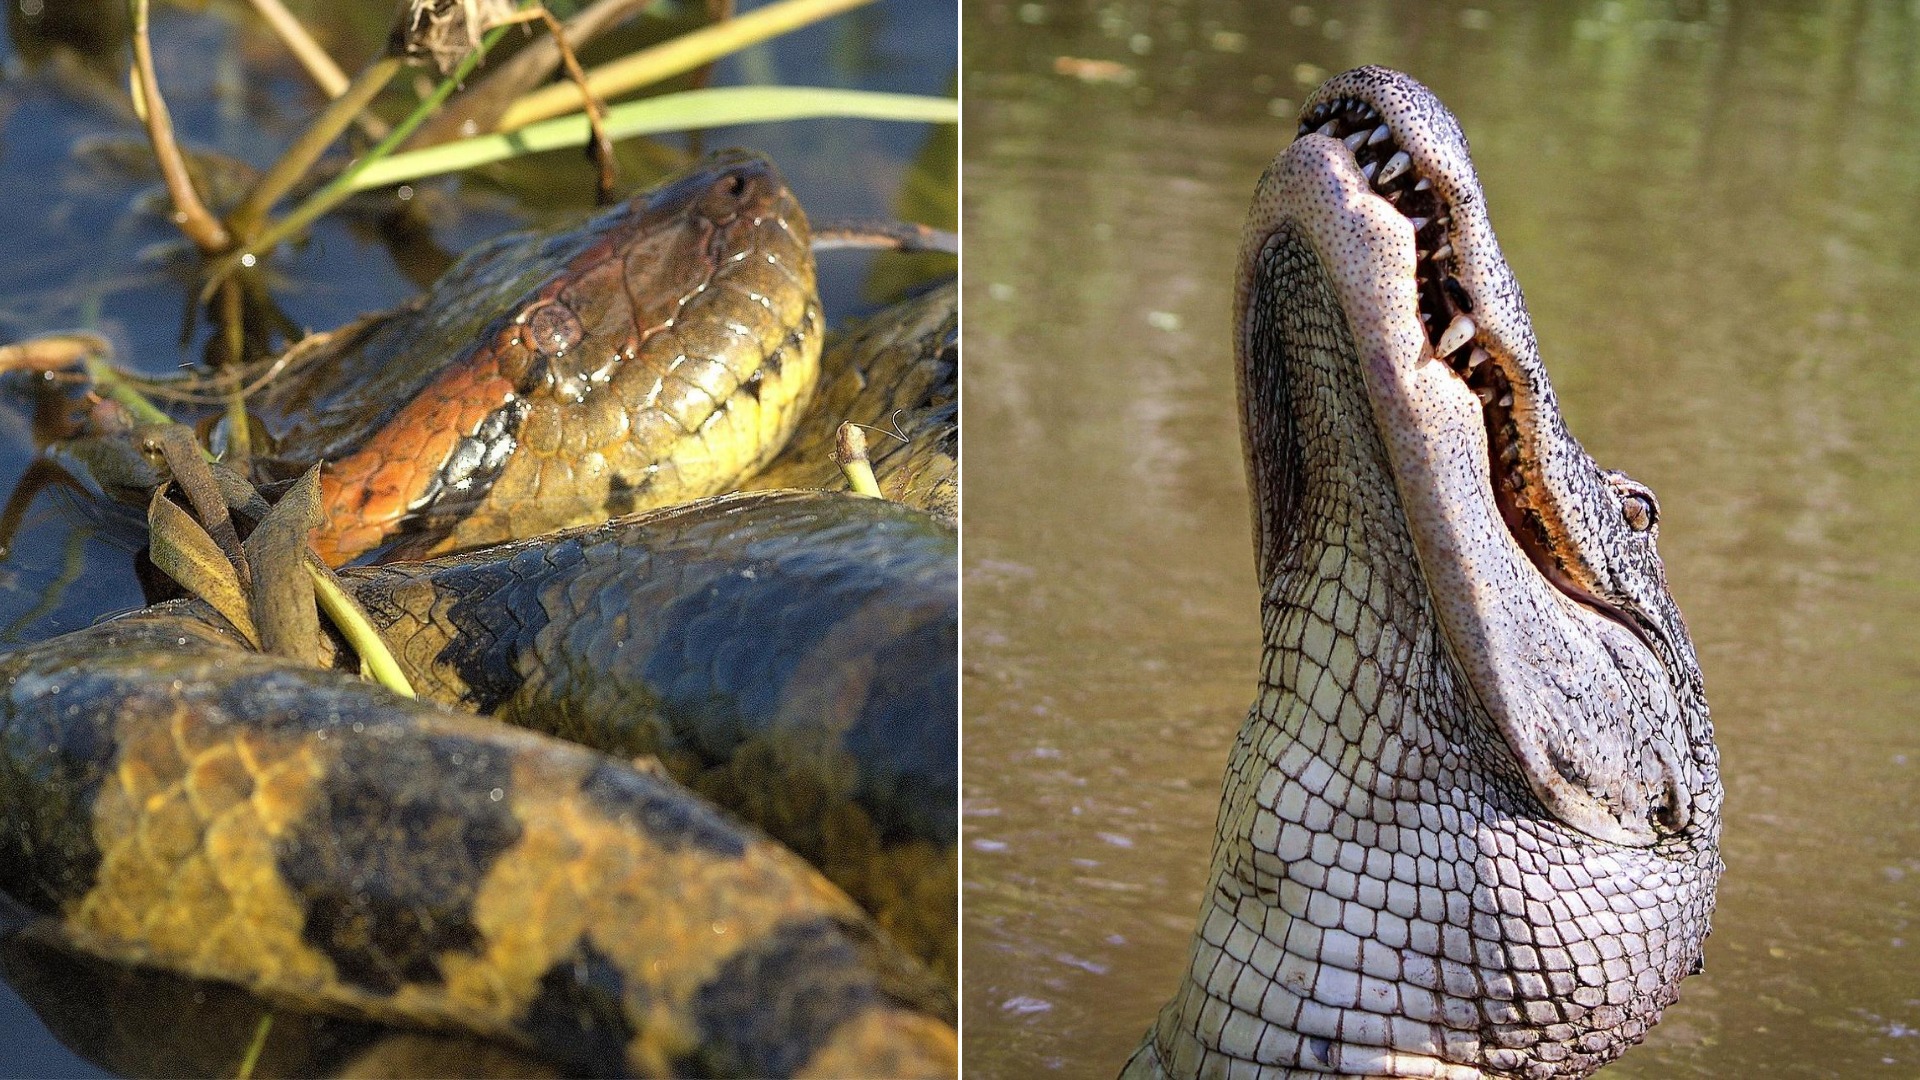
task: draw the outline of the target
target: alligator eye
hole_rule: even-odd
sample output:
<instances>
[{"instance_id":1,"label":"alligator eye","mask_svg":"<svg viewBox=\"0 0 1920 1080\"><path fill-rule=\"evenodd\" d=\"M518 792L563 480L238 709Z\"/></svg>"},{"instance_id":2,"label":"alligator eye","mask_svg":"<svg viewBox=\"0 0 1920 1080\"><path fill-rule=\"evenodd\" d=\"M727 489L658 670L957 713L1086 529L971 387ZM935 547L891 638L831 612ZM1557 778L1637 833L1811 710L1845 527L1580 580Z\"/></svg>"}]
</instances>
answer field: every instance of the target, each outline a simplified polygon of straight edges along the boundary
<instances>
[{"instance_id":1,"label":"alligator eye","mask_svg":"<svg viewBox=\"0 0 1920 1080\"><path fill-rule=\"evenodd\" d=\"M1656 519L1654 506L1650 500L1637 493L1630 493L1623 497L1621 505L1623 517L1630 528L1638 532L1645 532L1651 528Z\"/></svg>"}]
</instances>

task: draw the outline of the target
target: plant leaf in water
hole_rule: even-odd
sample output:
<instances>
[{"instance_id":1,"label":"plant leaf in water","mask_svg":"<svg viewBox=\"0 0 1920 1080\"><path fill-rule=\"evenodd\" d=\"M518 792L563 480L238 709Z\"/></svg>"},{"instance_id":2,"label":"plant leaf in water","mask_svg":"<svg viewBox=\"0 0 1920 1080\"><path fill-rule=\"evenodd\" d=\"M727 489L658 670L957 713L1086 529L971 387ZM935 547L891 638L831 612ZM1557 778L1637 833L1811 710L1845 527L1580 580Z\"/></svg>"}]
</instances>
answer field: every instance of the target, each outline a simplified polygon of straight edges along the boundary
<instances>
[{"instance_id":1,"label":"plant leaf in water","mask_svg":"<svg viewBox=\"0 0 1920 1080\"><path fill-rule=\"evenodd\" d=\"M322 664L319 618L314 584L303 568L308 548L308 532L321 520L317 464L301 476L258 524L245 542L247 561L255 570L249 605L263 651L314 667Z\"/></svg>"},{"instance_id":2,"label":"plant leaf in water","mask_svg":"<svg viewBox=\"0 0 1920 1080\"><path fill-rule=\"evenodd\" d=\"M731 87L696 90L621 104L608 110L607 129L612 139L690 129L819 117L848 117L911 122L956 123L959 109L954 99L837 89L782 87ZM363 190L487 164L530 153L582 146L589 132L583 113L534 124L513 133L486 135L392 156L363 170L351 181L350 190Z\"/></svg>"},{"instance_id":3,"label":"plant leaf in water","mask_svg":"<svg viewBox=\"0 0 1920 1080\"><path fill-rule=\"evenodd\" d=\"M154 565L193 595L209 603L256 648L260 639L250 614L248 601L233 565L212 538L191 515L165 498L164 490L156 491L148 512L150 556Z\"/></svg>"}]
</instances>

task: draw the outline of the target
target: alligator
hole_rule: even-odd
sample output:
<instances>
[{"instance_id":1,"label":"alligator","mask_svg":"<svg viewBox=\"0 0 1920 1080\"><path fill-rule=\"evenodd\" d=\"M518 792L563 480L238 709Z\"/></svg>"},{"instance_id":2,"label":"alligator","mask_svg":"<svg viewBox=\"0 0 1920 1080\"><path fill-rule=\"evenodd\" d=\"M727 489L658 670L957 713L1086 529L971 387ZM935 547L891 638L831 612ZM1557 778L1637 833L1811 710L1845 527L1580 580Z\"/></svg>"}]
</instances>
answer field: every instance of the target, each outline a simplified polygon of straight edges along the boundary
<instances>
[{"instance_id":1,"label":"alligator","mask_svg":"<svg viewBox=\"0 0 1920 1080\"><path fill-rule=\"evenodd\" d=\"M1701 961L1718 877L1721 783L1698 662L1655 549L1659 507L1645 486L1596 464L1563 425L1521 294L1496 242L1460 126L1427 88L1399 72L1364 67L1332 78L1304 103L1298 136L1261 177L1243 235L1234 307L1239 399L1254 518L1264 646L1258 697L1230 755L1205 896L1183 983L1127 1065L1123 1076L1293 1076L1556 1077L1588 1075L1641 1039Z\"/></svg>"}]
</instances>

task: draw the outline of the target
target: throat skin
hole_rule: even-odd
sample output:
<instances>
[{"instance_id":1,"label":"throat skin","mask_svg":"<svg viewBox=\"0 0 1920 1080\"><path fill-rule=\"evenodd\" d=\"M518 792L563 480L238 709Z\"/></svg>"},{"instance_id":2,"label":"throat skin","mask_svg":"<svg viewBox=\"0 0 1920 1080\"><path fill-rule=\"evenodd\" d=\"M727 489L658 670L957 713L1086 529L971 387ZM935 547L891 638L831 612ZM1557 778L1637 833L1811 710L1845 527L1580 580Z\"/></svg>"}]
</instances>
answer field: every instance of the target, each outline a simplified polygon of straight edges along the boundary
<instances>
[{"instance_id":1,"label":"throat skin","mask_svg":"<svg viewBox=\"0 0 1920 1080\"><path fill-rule=\"evenodd\" d=\"M1640 1039L1700 963L1717 875L1717 781L1685 835L1661 839L1608 828L1633 815L1593 796L1604 784L1558 790L1554 732L1517 730L1505 715L1556 716L1541 702L1497 699L1555 670L1581 671L1590 641L1611 652L1614 630L1560 636L1538 624L1593 618L1535 575L1494 509L1485 456L1463 457L1459 447L1487 444L1475 398L1425 347L1414 311L1412 228L1371 194L1339 142L1309 135L1276 159L1261 183L1245 243L1236 305L1242 421L1254 510L1264 643L1258 693L1228 767L1205 896L1184 980L1128 1066L1125 1076L1586 1076ZM1593 692L1657 697L1660 688L1646 681ZM1636 669L1610 654L1606 672ZM1496 559L1478 557L1485 545L1506 545ZM1485 501L1454 506L1462 489ZM1511 679L1500 665L1529 669Z\"/></svg>"}]
</instances>

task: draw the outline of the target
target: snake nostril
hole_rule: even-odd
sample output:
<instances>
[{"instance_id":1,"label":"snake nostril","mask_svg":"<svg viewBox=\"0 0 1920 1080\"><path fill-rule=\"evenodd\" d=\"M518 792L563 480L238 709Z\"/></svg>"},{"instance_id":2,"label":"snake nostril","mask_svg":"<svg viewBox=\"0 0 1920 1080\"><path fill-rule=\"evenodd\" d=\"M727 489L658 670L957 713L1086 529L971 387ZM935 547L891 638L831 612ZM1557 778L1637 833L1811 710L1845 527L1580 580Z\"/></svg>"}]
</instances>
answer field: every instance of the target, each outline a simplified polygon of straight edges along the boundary
<instances>
[{"instance_id":1,"label":"snake nostril","mask_svg":"<svg viewBox=\"0 0 1920 1080\"><path fill-rule=\"evenodd\" d=\"M742 201L751 193L752 187L747 176L740 170L731 170L713 181L705 195L699 201L699 211L703 216L720 221L728 221L740 213Z\"/></svg>"}]
</instances>

